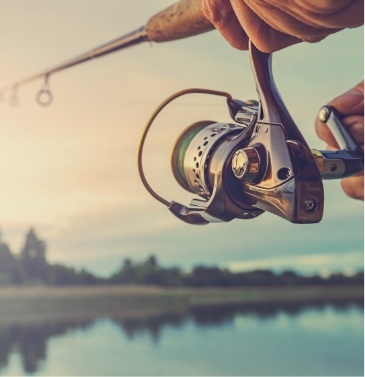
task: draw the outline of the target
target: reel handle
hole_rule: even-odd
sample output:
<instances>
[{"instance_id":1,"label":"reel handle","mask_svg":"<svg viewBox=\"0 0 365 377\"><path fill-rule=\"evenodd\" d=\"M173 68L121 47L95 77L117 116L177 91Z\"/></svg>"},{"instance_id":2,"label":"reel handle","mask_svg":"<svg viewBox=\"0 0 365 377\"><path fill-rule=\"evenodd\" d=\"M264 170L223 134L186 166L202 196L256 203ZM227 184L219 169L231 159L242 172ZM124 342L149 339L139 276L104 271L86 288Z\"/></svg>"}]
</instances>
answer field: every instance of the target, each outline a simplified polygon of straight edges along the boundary
<instances>
[{"instance_id":1,"label":"reel handle","mask_svg":"<svg viewBox=\"0 0 365 377\"><path fill-rule=\"evenodd\" d=\"M322 179L337 179L351 176L364 170L364 151L358 146L341 121L339 116L334 108L330 106L325 106L320 109L318 117L320 121L328 126L340 148L338 151L324 151L312 149L312 152L321 175Z\"/></svg>"}]
</instances>

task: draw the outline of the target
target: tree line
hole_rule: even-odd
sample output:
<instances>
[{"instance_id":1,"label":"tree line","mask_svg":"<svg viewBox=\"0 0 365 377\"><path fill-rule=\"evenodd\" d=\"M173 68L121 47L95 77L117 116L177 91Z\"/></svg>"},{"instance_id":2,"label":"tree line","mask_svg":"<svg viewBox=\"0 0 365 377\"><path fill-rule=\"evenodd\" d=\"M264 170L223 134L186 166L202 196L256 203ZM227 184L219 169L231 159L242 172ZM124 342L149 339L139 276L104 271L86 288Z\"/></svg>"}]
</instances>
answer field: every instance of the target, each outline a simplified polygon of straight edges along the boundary
<instances>
[{"instance_id":1,"label":"tree line","mask_svg":"<svg viewBox=\"0 0 365 377\"><path fill-rule=\"evenodd\" d=\"M318 275L304 276L292 271L286 271L278 273L268 270L257 270L245 272L233 272L227 269L211 266L198 265L188 272L184 271L179 267L162 267L155 256L151 255L145 261L133 261L128 258L123 261L119 269L109 277L105 278L100 277L84 269L79 270L59 264L50 264L46 257L46 243L39 239L34 229L30 229L26 235L24 244L19 254L12 253L8 245L0 239L0 286L17 285L40 285L61 286L114 284L145 284L172 287L186 286L191 287L207 287L211 286L222 287L304 285L323 285L364 284L364 272L360 271L353 275L347 276L341 273L334 273L325 278Z\"/></svg>"}]
</instances>

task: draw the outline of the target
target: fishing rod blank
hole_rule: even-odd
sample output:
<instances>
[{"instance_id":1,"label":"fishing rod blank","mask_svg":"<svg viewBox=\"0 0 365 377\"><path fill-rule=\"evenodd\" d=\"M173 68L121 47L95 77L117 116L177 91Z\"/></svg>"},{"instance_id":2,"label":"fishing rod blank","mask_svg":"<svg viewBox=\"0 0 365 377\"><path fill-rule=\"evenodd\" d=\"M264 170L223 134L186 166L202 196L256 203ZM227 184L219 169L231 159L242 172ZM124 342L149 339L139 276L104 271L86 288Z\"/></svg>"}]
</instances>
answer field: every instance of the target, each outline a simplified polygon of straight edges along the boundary
<instances>
[{"instance_id":1,"label":"fishing rod blank","mask_svg":"<svg viewBox=\"0 0 365 377\"><path fill-rule=\"evenodd\" d=\"M52 101L53 97L48 85L50 75L72 67L93 59L133 46L145 41L152 42L166 42L185 38L200 34L214 29L214 26L206 18L203 13L201 0L182 0L151 17L148 21L145 26L111 41L69 60L24 79L10 85L1 90L2 93L11 90L13 92L10 99L10 103L14 105L18 104L17 90L20 86L40 78L44 77L46 82L37 95L37 102L42 105L49 105Z\"/></svg>"}]
</instances>

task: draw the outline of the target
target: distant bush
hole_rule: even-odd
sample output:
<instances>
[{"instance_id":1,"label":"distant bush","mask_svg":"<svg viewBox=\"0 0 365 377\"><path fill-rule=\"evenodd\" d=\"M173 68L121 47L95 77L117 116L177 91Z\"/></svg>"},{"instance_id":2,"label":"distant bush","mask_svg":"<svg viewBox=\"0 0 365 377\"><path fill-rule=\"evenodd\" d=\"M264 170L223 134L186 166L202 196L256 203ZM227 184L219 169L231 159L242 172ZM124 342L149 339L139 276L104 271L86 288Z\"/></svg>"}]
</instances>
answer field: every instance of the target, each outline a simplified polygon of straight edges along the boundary
<instances>
[{"instance_id":1,"label":"distant bush","mask_svg":"<svg viewBox=\"0 0 365 377\"><path fill-rule=\"evenodd\" d=\"M145 261L137 262L128 258L123 261L119 270L108 278L101 278L84 269L79 270L59 264L49 264L46 257L46 243L38 238L34 230L30 229L26 235L24 245L18 255L14 255L10 250L7 244L0 239L0 286L13 285L40 285L63 286L86 285L115 284L144 284L171 287L183 286L198 287L278 286L303 285L325 285L364 284L364 271L359 272L351 276L347 276L341 273L335 273L326 278L317 275L311 276L302 276L293 271L285 271L279 274L269 270L258 270L235 273L231 271L213 266L206 266L202 265L196 266L188 273L175 266L169 268L161 267L154 255L149 256Z\"/></svg>"}]
</instances>

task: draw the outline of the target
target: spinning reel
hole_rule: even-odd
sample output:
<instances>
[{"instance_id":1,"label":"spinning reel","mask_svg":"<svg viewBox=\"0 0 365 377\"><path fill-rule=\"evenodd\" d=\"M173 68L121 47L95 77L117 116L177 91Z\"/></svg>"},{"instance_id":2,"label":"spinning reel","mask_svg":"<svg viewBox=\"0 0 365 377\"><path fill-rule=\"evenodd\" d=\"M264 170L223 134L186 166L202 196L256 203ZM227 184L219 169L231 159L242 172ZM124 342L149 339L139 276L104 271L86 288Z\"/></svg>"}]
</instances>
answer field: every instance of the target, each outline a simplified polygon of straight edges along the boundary
<instances>
[{"instance_id":1,"label":"spinning reel","mask_svg":"<svg viewBox=\"0 0 365 377\"><path fill-rule=\"evenodd\" d=\"M236 218L243 219L252 219L267 211L294 223L315 223L322 220L324 201L323 179L334 179L347 177L363 170L364 161L363 152L355 143L342 124L334 109L326 106L321 109L319 115L320 120L329 127L340 147L339 151L327 151L311 150L286 108L274 83L271 67L271 54L262 53L250 42L250 58L259 100L243 102L232 98L229 93L199 89L185 90L170 97L158 107L147 124L140 145L138 156L139 172L143 183L151 195L168 207L171 212L180 219L191 224L206 224L211 222L230 221ZM149 130L154 120L164 107L176 98L189 93L205 93L226 97L229 111L235 123L218 123L211 121L200 121L187 128L178 138L173 149L171 160L173 175L182 188L197 195L188 206L173 201L169 202L157 194L148 183L143 172L142 159L143 148Z\"/></svg>"}]
</instances>

